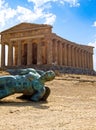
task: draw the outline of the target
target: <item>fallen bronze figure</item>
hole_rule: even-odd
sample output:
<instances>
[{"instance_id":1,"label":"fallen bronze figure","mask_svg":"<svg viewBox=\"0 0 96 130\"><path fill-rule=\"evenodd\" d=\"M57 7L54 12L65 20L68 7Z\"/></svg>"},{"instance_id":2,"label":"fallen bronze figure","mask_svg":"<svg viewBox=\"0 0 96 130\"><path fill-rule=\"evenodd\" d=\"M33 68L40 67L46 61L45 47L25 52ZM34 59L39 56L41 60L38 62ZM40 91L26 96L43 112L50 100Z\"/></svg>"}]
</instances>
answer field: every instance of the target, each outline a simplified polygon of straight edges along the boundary
<instances>
[{"instance_id":1,"label":"fallen bronze figure","mask_svg":"<svg viewBox=\"0 0 96 130\"><path fill-rule=\"evenodd\" d=\"M4 98L10 95L17 93L23 93L23 96L22 94L21 98L26 99L37 102L38 101L45 100L43 101L47 100L48 97L50 93L50 88L45 86L45 82L53 80L55 77L55 73L52 71L51 70L49 71L44 72L44 71L37 70L30 68L26 68L28 69L20 69L16 70L12 69L7 71L11 74L9 75L1 76L0 79L0 99Z\"/></svg>"}]
</instances>

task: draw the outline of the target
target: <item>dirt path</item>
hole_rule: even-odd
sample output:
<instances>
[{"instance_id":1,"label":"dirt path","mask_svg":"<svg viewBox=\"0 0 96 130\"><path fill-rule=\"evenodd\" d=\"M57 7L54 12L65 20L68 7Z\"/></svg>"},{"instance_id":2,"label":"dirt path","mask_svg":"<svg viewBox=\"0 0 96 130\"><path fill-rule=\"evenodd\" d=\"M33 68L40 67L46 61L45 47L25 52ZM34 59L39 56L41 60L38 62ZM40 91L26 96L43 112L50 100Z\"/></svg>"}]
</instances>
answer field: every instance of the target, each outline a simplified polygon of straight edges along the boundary
<instances>
[{"instance_id":1,"label":"dirt path","mask_svg":"<svg viewBox=\"0 0 96 130\"><path fill-rule=\"evenodd\" d=\"M28 101L21 100L15 98L19 95L18 94L11 96L1 100L0 103L0 130L96 130L96 77L89 76L75 75L65 75L58 77L53 81L46 84L46 85L50 86L51 90L51 94L48 99L48 102L42 102L36 103Z\"/></svg>"}]
</instances>

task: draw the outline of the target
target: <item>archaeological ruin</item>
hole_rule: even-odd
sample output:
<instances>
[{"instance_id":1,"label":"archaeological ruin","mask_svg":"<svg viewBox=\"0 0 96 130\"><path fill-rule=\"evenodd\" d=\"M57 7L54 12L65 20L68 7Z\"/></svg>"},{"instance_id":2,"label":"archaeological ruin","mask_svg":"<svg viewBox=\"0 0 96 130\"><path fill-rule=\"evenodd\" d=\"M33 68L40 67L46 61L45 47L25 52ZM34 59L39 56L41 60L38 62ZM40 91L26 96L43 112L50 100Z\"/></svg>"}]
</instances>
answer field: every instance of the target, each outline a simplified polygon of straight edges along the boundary
<instances>
[{"instance_id":1,"label":"archaeological ruin","mask_svg":"<svg viewBox=\"0 0 96 130\"><path fill-rule=\"evenodd\" d=\"M52 32L52 26L45 24L39 24L25 23L21 23L8 29L0 33L1 37L1 67L8 66L19 66L38 65L55 65L72 67L93 70L93 47L79 44L69 41L59 36ZM7 63L5 63L6 61L7 58ZM6 52L6 48L7 46L7 50ZM6 57L6 53L8 53L7 55Z\"/></svg>"}]
</instances>

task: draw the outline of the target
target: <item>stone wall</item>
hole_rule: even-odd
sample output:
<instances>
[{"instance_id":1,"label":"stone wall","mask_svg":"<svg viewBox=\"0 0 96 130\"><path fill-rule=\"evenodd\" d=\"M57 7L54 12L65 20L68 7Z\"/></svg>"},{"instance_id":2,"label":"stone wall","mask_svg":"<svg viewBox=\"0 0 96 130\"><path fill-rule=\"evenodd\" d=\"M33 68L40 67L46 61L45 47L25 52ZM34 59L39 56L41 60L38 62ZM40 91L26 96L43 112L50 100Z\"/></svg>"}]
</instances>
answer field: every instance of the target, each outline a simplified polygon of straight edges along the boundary
<instances>
[{"instance_id":1,"label":"stone wall","mask_svg":"<svg viewBox=\"0 0 96 130\"><path fill-rule=\"evenodd\" d=\"M23 66L19 67L21 66L12 67L8 67L8 66L3 68L2 66L0 69L2 71L6 71L12 69L18 70L18 69L33 68L38 70L49 71L47 70L52 70L57 74L55 75L62 74L74 74L89 75L96 76L96 71L87 69L76 68L70 67L61 66L53 65L34 65L30 66Z\"/></svg>"}]
</instances>

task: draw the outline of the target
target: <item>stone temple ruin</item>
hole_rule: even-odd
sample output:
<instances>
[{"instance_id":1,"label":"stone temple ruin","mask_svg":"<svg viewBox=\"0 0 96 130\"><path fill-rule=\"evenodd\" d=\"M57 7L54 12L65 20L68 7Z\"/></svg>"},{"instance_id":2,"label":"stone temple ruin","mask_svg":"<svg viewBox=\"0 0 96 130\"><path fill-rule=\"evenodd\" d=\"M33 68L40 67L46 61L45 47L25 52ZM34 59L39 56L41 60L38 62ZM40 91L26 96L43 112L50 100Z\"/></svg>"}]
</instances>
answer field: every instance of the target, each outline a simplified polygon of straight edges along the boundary
<instances>
[{"instance_id":1,"label":"stone temple ruin","mask_svg":"<svg viewBox=\"0 0 96 130\"><path fill-rule=\"evenodd\" d=\"M35 65L55 65L71 67L84 69L93 70L93 48L94 47L77 44L73 42L67 40L59 36L52 32L52 26L44 24L39 24L25 23L21 23L8 29L0 33L1 37L1 67L8 66L9 67ZM5 55L6 51L5 46L9 47L8 48L8 54L7 61L7 65L5 63Z\"/></svg>"}]
</instances>

